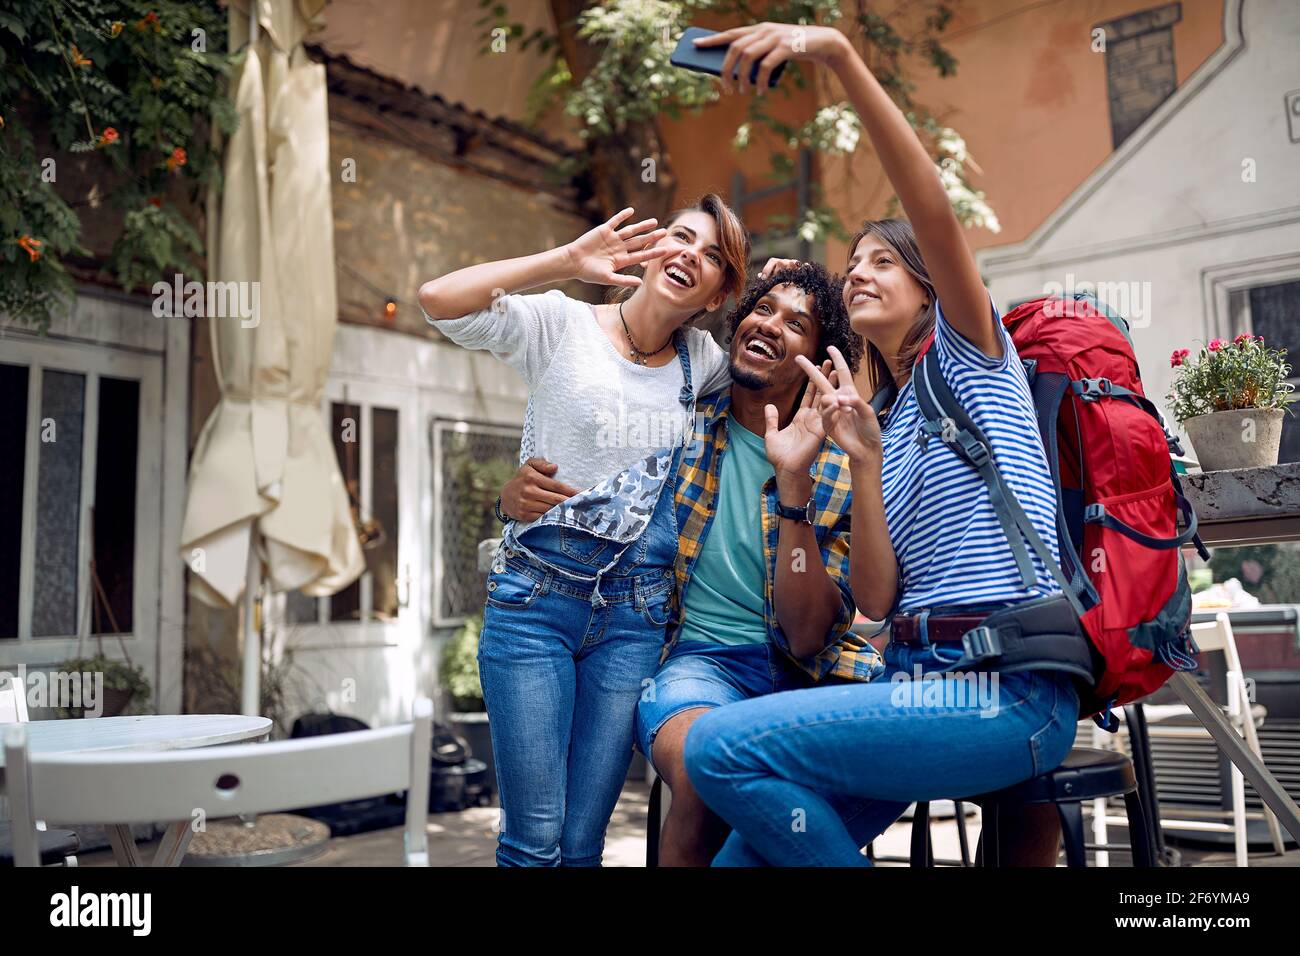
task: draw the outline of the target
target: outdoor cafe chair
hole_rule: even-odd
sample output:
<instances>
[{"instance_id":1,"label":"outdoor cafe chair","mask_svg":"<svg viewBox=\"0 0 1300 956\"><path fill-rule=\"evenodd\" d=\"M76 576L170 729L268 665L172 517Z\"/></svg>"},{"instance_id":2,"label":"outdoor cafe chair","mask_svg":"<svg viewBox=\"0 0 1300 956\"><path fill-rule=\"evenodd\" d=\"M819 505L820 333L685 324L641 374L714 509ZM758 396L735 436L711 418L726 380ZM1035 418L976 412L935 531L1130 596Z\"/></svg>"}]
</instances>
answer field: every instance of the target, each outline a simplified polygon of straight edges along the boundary
<instances>
[{"instance_id":1,"label":"outdoor cafe chair","mask_svg":"<svg viewBox=\"0 0 1300 956\"><path fill-rule=\"evenodd\" d=\"M1147 704L1140 701L1123 708L1123 721L1112 741L1117 748L1121 737L1127 737L1139 780L1142 798L1155 822L1157 849L1161 849L1163 828L1234 833L1235 865L1248 866L1247 819L1265 819L1274 851L1280 855L1286 851L1277 818L1267 809L1246 811L1244 776L1236 764L1229 764L1232 809L1228 811L1197 808L1178 808L1178 815L1195 819L1160 819L1150 740L1155 739L1211 739L1208 730L1193 717L1185 704ZM1251 702L1229 617L1225 612L1217 613L1214 621L1191 624L1192 637L1200 653L1223 653L1226 670L1221 691L1226 716L1251 751L1262 760L1262 753L1256 731L1267 715L1266 708ZM1107 813L1104 800L1094 804L1094 831L1099 842L1105 842L1107 824L1122 822Z\"/></svg>"},{"instance_id":2,"label":"outdoor cafe chair","mask_svg":"<svg viewBox=\"0 0 1300 956\"><path fill-rule=\"evenodd\" d=\"M14 850L17 866L39 866L37 817L66 824L106 822L113 825L192 820L191 826L180 828L174 842L165 837L151 864L178 866L199 821L353 800L406 790L405 863L409 866L428 866L427 821L433 705L424 697L415 700L413 723L377 729L272 742L153 752L96 752L46 755L29 753L23 724L4 726L6 784L12 809ZM129 840L129 858L136 860L134 842Z\"/></svg>"},{"instance_id":3,"label":"outdoor cafe chair","mask_svg":"<svg viewBox=\"0 0 1300 956\"><path fill-rule=\"evenodd\" d=\"M80 839L74 831L64 829L48 830L42 820L36 821L38 850L41 865L77 866L76 852L80 849ZM8 680L0 681L0 725L27 722L29 718L24 683L19 677L11 675ZM0 868L14 866L14 856L11 825L3 819L9 816L5 798L0 797Z\"/></svg>"}]
</instances>

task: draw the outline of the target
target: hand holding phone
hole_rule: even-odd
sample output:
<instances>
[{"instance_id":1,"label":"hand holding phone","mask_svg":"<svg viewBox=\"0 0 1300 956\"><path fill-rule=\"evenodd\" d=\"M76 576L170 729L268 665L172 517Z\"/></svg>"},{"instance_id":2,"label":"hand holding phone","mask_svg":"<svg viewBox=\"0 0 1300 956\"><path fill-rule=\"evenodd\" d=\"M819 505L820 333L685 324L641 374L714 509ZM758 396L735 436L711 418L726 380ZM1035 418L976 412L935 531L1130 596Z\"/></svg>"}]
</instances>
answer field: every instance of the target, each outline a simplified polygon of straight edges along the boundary
<instances>
[{"instance_id":1,"label":"hand holding phone","mask_svg":"<svg viewBox=\"0 0 1300 956\"><path fill-rule=\"evenodd\" d=\"M682 35L670 59L671 64L678 67L721 77L723 65L728 51L727 45L705 47L697 47L694 41L698 38L716 35L717 31L713 31L697 27L689 27ZM767 86L774 87L786 67L783 61L772 70ZM760 64L755 62L747 82L752 85L756 83L760 70ZM740 79L733 70L733 76L722 78L726 81Z\"/></svg>"}]
</instances>

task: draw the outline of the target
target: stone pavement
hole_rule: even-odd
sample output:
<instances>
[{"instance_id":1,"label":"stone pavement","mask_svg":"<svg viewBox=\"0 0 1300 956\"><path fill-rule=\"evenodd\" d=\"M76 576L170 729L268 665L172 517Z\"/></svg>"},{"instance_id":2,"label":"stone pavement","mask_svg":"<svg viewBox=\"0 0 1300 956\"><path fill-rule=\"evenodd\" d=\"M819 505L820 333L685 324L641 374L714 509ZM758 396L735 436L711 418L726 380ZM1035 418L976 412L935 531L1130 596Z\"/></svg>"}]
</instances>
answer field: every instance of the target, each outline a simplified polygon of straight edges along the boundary
<instances>
[{"instance_id":1,"label":"stone pavement","mask_svg":"<svg viewBox=\"0 0 1300 956\"><path fill-rule=\"evenodd\" d=\"M442 867L485 867L494 866L495 830L498 808L473 808L459 813L430 814L428 828L431 865ZM641 781L629 781L620 798L607 835L604 864L613 867L641 867L645 859L645 832L649 787ZM402 865L402 829L393 828L351 836L332 838L324 852L313 859L291 865L321 867ZM911 824L902 819L876 841L875 850L878 856L908 856ZM950 819L933 821L932 834L936 859L957 859L959 847L955 823ZM1184 866L1232 866L1234 860L1230 847L1225 853L1183 849ZM1251 855L1251 866L1300 866L1300 850L1293 850L1281 857L1260 853ZM111 851L103 850L78 856L81 866L115 866ZM976 816L968 819L969 838L973 847L980 831ZM1111 853L1111 865L1128 866L1128 856L1121 851ZM1112 840L1123 843L1125 838L1122 828L1112 828ZM152 844L142 846L146 859L152 852Z\"/></svg>"}]
</instances>

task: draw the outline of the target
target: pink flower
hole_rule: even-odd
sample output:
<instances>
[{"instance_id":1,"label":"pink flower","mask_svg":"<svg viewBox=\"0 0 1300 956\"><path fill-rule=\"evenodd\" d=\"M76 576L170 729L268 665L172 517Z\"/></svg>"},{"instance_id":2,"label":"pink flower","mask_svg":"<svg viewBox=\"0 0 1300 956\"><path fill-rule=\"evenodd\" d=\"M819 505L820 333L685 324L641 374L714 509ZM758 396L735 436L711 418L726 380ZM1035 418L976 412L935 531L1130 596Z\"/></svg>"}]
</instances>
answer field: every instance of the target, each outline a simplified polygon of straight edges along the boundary
<instances>
[{"instance_id":1,"label":"pink flower","mask_svg":"<svg viewBox=\"0 0 1300 956\"><path fill-rule=\"evenodd\" d=\"M1253 336L1249 333L1242 333L1234 338L1233 342L1236 346L1252 340Z\"/></svg>"},{"instance_id":2,"label":"pink flower","mask_svg":"<svg viewBox=\"0 0 1300 956\"><path fill-rule=\"evenodd\" d=\"M1171 367L1175 367L1183 365L1190 353L1188 349L1180 349L1174 351L1171 356L1170 363Z\"/></svg>"},{"instance_id":3,"label":"pink flower","mask_svg":"<svg viewBox=\"0 0 1300 956\"><path fill-rule=\"evenodd\" d=\"M1222 340L1217 338L1210 341L1208 345L1208 350L1212 352L1216 352L1225 347L1226 343Z\"/></svg>"}]
</instances>

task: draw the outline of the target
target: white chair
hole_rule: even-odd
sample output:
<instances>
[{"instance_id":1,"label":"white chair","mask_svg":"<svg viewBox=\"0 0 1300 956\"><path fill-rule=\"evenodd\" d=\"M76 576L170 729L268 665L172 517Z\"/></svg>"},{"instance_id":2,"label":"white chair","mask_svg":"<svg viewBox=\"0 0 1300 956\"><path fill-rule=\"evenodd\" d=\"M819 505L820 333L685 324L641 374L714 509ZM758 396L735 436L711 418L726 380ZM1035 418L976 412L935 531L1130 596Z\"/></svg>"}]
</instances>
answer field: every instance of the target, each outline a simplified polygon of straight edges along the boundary
<instances>
[{"instance_id":1,"label":"white chair","mask_svg":"<svg viewBox=\"0 0 1300 956\"><path fill-rule=\"evenodd\" d=\"M27 722L29 718L26 703L26 696L23 682L18 676L8 675L8 679L0 682L0 724Z\"/></svg>"},{"instance_id":2,"label":"white chair","mask_svg":"<svg viewBox=\"0 0 1300 956\"><path fill-rule=\"evenodd\" d=\"M1200 652L1220 652L1226 656L1226 716L1245 740L1248 748L1263 761L1256 731L1268 713L1265 708L1251 702L1230 622L1227 612L1218 612L1214 621L1191 624L1192 637ZM1178 811L1196 819L1161 819L1161 826L1192 830L1234 833L1235 865L1248 867L1247 819L1265 819L1275 851L1280 855L1286 851L1277 818L1265 807L1262 812L1247 812L1245 806L1244 777L1235 764L1230 764L1232 811L1185 809ZM1156 705L1140 704L1147 723L1147 736L1151 738L1210 738L1209 732L1191 716L1191 710L1182 703ZM1101 806L1094 806L1094 835L1099 843L1105 843L1106 824L1124 822L1122 817L1107 815L1103 802ZM1112 738L1118 747L1118 737L1127 731L1122 724L1119 733ZM1231 824L1221 818L1231 818Z\"/></svg>"},{"instance_id":3,"label":"white chair","mask_svg":"<svg viewBox=\"0 0 1300 956\"><path fill-rule=\"evenodd\" d=\"M238 744L178 751L29 755L22 724L4 728L5 764L13 812L15 865L36 865L36 816L63 823L109 822L110 839L132 865L142 865L127 824L172 821L150 865L178 866L199 821L353 800L406 790L405 863L409 866L428 866L426 830L433 706L427 697L415 701L413 723L379 729L257 744Z\"/></svg>"},{"instance_id":4,"label":"white chair","mask_svg":"<svg viewBox=\"0 0 1300 956\"><path fill-rule=\"evenodd\" d=\"M75 832L64 830L48 831L45 820L36 820L35 827L38 832L38 847L42 858L61 860L63 866L74 867L78 865L76 851L80 845L79 838ZM9 675L7 680L0 681L0 725L25 723L29 721L24 681L18 676ZM8 826L4 821L8 821L11 815L7 797L0 796L0 828L7 831ZM8 854L7 848L0 856L7 860Z\"/></svg>"}]
</instances>

